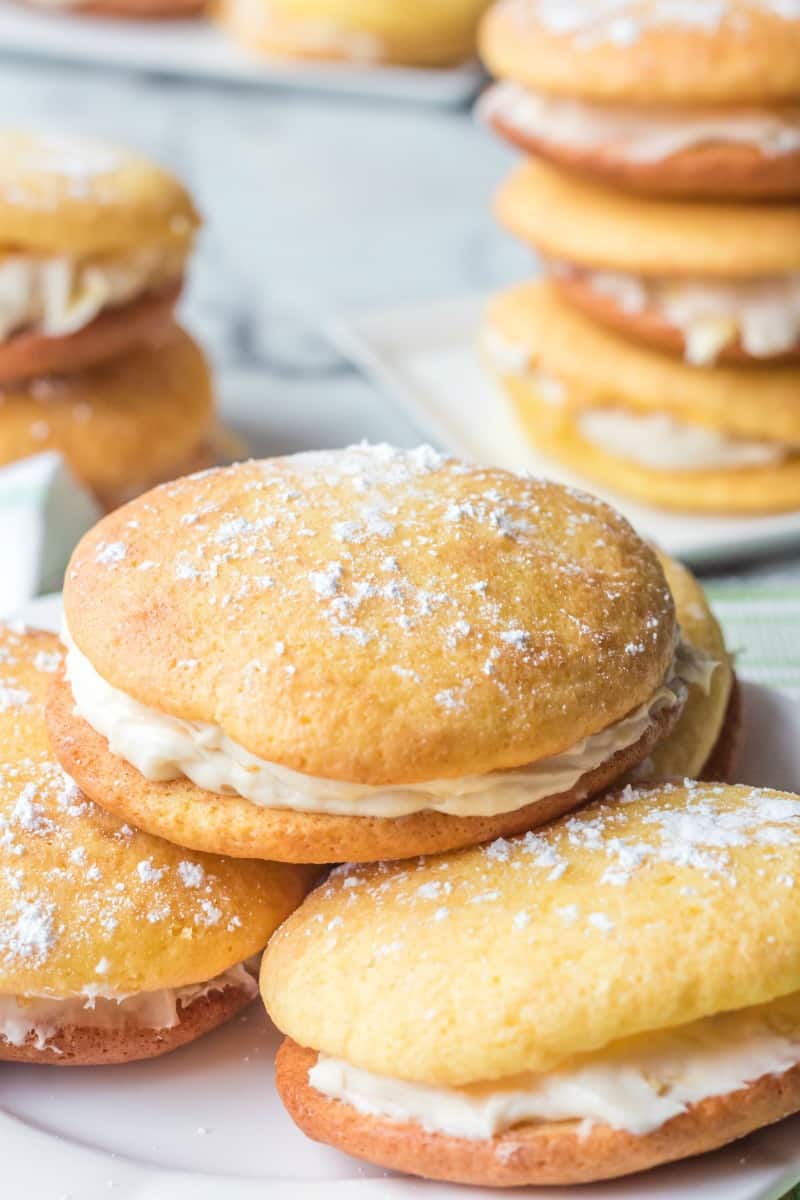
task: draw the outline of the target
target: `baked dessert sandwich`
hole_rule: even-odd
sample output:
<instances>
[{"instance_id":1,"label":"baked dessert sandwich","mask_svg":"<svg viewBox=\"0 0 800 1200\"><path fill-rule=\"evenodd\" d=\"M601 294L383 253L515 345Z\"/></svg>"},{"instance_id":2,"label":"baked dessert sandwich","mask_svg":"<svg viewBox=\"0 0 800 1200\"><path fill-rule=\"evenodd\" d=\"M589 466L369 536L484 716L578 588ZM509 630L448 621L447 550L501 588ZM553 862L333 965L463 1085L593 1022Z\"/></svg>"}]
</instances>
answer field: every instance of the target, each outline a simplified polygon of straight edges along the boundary
<instances>
[{"instance_id":1,"label":"baked dessert sandwich","mask_svg":"<svg viewBox=\"0 0 800 1200\"><path fill-rule=\"evenodd\" d=\"M290 1115L308 1136L383 1167L441 1180L492 1187L576 1184L619 1177L715 1149L800 1110L800 917L791 893L800 865L800 798L783 792L686 781L624 788L536 832L417 862L343 867L315 891L272 939L262 963L261 988L269 1014L288 1037L278 1054L277 1086Z\"/></svg>"},{"instance_id":2,"label":"baked dessert sandwich","mask_svg":"<svg viewBox=\"0 0 800 1200\"><path fill-rule=\"evenodd\" d=\"M0 629L0 1060L62 1066L120 1063L158 1056L195 1040L242 1010L257 993L255 960L273 931L301 900L313 878L303 867L231 860L184 850L132 828L92 803L58 765L48 744L43 700L63 657L55 635L4 625Z\"/></svg>"},{"instance_id":3,"label":"baked dessert sandwich","mask_svg":"<svg viewBox=\"0 0 800 1200\"><path fill-rule=\"evenodd\" d=\"M59 760L91 797L132 823L177 843L226 854L306 862L402 858L462 846L541 824L610 785L648 756L680 718L690 681L705 677L707 663L680 636L672 597L658 559L617 512L590 496L544 481L467 464L424 447L365 446L243 464L175 482L147 494L101 521L78 545L65 580L66 669L50 695L49 726Z\"/></svg>"},{"instance_id":4,"label":"baked dessert sandwich","mask_svg":"<svg viewBox=\"0 0 800 1200\"><path fill-rule=\"evenodd\" d=\"M65 374L114 358L161 334L171 323L171 314L179 294L200 219L186 189L168 172L129 150L79 136L6 129L0 135L0 385L54 373Z\"/></svg>"},{"instance_id":5,"label":"baked dessert sandwich","mask_svg":"<svg viewBox=\"0 0 800 1200\"><path fill-rule=\"evenodd\" d=\"M800 507L800 366L787 364L766 370L739 365L719 366L712 370L687 365L602 327L560 296L551 283L544 281L512 287L492 298L487 308L482 335L483 356L505 391L525 433L541 450L598 485L646 504L677 510L723 514L753 514L788 511Z\"/></svg>"},{"instance_id":6,"label":"baked dessert sandwich","mask_svg":"<svg viewBox=\"0 0 800 1200\"><path fill-rule=\"evenodd\" d=\"M500 79L482 101L482 112L496 130L526 152L619 188L661 196L747 200L773 200L800 196L800 15L794 6L775 0L727 0L723 3L687 5L675 0L612 0L601 5L560 0L501 0L490 8L481 28L481 52L489 70Z\"/></svg>"}]
</instances>

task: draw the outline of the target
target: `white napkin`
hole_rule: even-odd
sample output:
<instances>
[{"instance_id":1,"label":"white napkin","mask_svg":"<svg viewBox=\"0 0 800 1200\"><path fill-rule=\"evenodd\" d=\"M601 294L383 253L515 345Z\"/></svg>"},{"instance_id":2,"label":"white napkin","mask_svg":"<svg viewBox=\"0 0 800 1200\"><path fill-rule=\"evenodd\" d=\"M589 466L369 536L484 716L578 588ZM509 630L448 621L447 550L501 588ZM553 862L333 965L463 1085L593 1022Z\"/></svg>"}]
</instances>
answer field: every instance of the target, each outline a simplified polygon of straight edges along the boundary
<instances>
[{"instance_id":1,"label":"white napkin","mask_svg":"<svg viewBox=\"0 0 800 1200\"><path fill-rule=\"evenodd\" d=\"M80 538L102 515L100 508L86 490L75 481L59 454L49 451L0 468L0 617L12 614L33 597L41 593L60 589L63 573L73 548Z\"/></svg>"}]
</instances>

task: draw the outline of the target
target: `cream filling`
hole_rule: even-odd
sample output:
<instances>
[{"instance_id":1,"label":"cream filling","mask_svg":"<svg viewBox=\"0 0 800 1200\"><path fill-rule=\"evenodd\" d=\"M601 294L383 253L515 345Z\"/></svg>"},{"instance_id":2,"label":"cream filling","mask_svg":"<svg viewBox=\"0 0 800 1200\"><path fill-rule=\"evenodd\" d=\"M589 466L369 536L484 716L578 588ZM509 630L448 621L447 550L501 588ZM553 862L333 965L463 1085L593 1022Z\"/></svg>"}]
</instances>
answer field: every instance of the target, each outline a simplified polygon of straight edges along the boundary
<instances>
[{"instance_id":1,"label":"cream filling","mask_svg":"<svg viewBox=\"0 0 800 1200\"><path fill-rule=\"evenodd\" d=\"M513 1078L452 1088L426 1085L377 1075L321 1054L307 1076L316 1091L347 1104L362 1113L401 1122L415 1122L427 1130L470 1139L489 1139L523 1123L573 1121L602 1124L641 1136L651 1132L699 1101L736 1092L766 1075L780 1075L800 1063L800 1005L796 996L772 1005L709 1017L675 1029L655 1032L580 1059L553 1072L520 1074Z\"/></svg>"},{"instance_id":2,"label":"cream filling","mask_svg":"<svg viewBox=\"0 0 800 1200\"><path fill-rule=\"evenodd\" d=\"M664 470L683 471L765 466L781 461L786 455L786 449L775 443L745 440L727 436L718 431L678 420L665 413L639 414L617 409L589 409L578 415L577 422L580 433L589 442L610 454L628 459L647 467Z\"/></svg>"},{"instance_id":3,"label":"cream filling","mask_svg":"<svg viewBox=\"0 0 800 1200\"><path fill-rule=\"evenodd\" d=\"M108 741L110 751L135 767L146 778L155 782L187 777L201 789L216 793L234 793L262 807L354 816L399 817L428 810L461 816L487 816L514 811L540 799L570 790L585 775L640 739L660 712L684 705L687 683L699 682L705 687L716 664L682 641L665 680L648 701L605 730L585 738L565 752L518 769L398 786L372 786L309 776L259 758L226 736L218 726L179 719L150 709L106 682L73 642L65 628L66 670L75 703L75 712Z\"/></svg>"},{"instance_id":4,"label":"cream filling","mask_svg":"<svg viewBox=\"0 0 800 1200\"><path fill-rule=\"evenodd\" d=\"M696 365L712 364L723 348L739 340L744 350L754 357L763 358L785 353L800 344L800 275L739 281L648 279L618 272L590 271L579 274L597 294L611 299L623 312L636 314L651 310L683 333L685 339L687 360ZM556 264L555 273L574 274L572 268Z\"/></svg>"},{"instance_id":5,"label":"cream filling","mask_svg":"<svg viewBox=\"0 0 800 1200\"><path fill-rule=\"evenodd\" d=\"M65 1026L108 1030L129 1028L162 1030L176 1027L180 1021L180 1011L205 996L231 988L245 989L251 998L257 994L256 968L242 962L211 980L178 988L124 995L105 994L91 986L82 994L63 998L44 996L0 996L0 1037L13 1046L20 1046L32 1035L37 1049L44 1049L49 1041Z\"/></svg>"},{"instance_id":6,"label":"cream filling","mask_svg":"<svg viewBox=\"0 0 800 1200\"><path fill-rule=\"evenodd\" d=\"M525 376L533 384L540 399L555 407L562 405L568 399L565 385L554 376L543 371L533 369L529 351L523 346L509 340L492 328L487 326L482 331L480 337L480 347L492 368L502 376Z\"/></svg>"},{"instance_id":7,"label":"cream filling","mask_svg":"<svg viewBox=\"0 0 800 1200\"><path fill-rule=\"evenodd\" d=\"M104 310L125 304L157 288L178 282L183 272L185 257L183 253L165 246L150 246L116 256L94 260L73 259L67 256L49 258L9 253L0 258L0 339L5 339L23 329L33 329L47 336L65 336L85 327Z\"/></svg>"},{"instance_id":8,"label":"cream filling","mask_svg":"<svg viewBox=\"0 0 800 1200\"><path fill-rule=\"evenodd\" d=\"M751 146L767 157L776 157L800 151L800 105L771 109L684 109L663 107L643 108L586 101L537 93L509 81L496 84L486 93L479 106L480 115L488 120L496 119L525 135L577 150L605 150L631 162L648 163L659 162L689 148L716 143Z\"/></svg>"}]
</instances>

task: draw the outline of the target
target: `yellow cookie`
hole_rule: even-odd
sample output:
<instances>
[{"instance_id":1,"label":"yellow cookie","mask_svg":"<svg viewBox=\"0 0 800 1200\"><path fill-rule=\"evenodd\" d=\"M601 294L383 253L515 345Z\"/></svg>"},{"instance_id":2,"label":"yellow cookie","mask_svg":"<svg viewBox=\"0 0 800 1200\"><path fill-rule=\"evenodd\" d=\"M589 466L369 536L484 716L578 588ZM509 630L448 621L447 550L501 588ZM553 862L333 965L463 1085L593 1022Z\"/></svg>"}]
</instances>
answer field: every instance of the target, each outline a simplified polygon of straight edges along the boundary
<instances>
[{"instance_id":1,"label":"yellow cookie","mask_svg":"<svg viewBox=\"0 0 800 1200\"><path fill-rule=\"evenodd\" d=\"M109 362L65 376L42 378L0 389L0 463L9 463L46 450L61 452L76 478L86 485L106 508L113 508L154 484L189 471L212 465L214 417L212 385L206 360L198 345L184 332L170 323L159 340Z\"/></svg>"},{"instance_id":2,"label":"yellow cookie","mask_svg":"<svg viewBox=\"0 0 800 1200\"><path fill-rule=\"evenodd\" d=\"M353 61L367 63L387 63L428 67L446 67L463 61L474 54L478 22L491 0L438 0L435 5L409 0L399 4L391 0L222 0L221 18L233 34L246 45L269 55L290 58Z\"/></svg>"},{"instance_id":3,"label":"yellow cookie","mask_svg":"<svg viewBox=\"0 0 800 1200\"><path fill-rule=\"evenodd\" d=\"M104 520L79 544L68 572L64 599L71 647L66 679L54 690L50 729L63 762L92 797L172 840L231 853L305 861L402 857L474 842L506 830L528 828L585 799L642 759L679 717L692 664L677 646L673 604L660 565L623 518L593 498L545 482L461 463L423 447L410 451L366 446L245 464L163 487Z\"/></svg>"},{"instance_id":4,"label":"yellow cookie","mask_svg":"<svg viewBox=\"0 0 800 1200\"><path fill-rule=\"evenodd\" d=\"M529 160L515 170L499 190L495 213L503 226L549 258L594 270L626 271L637 276L708 277L719 279L750 279L761 276L779 276L800 271L800 207L786 203L770 205L685 202L637 196L582 179L541 161Z\"/></svg>"},{"instance_id":5,"label":"yellow cookie","mask_svg":"<svg viewBox=\"0 0 800 1200\"><path fill-rule=\"evenodd\" d=\"M63 657L56 636L0 626L0 1059L68 1065L126 1061L164 1053L214 1028L249 1002L257 988L244 962L262 949L270 934L300 901L312 876L303 868L230 860L185 851L127 826L90 802L54 760L47 737L42 703Z\"/></svg>"},{"instance_id":6,"label":"yellow cookie","mask_svg":"<svg viewBox=\"0 0 800 1200\"><path fill-rule=\"evenodd\" d=\"M766 103L800 97L800 15L795 7L780 0L727 0L723 3L686 4L680 0L607 0L601 5L572 0L501 0L491 8L481 30L481 52L491 72L545 93L627 103L680 105Z\"/></svg>"},{"instance_id":7,"label":"yellow cookie","mask_svg":"<svg viewBox=\"0 0 800 1200\"><path fill-rule=\"evenodd\" d=\"M311 895L273 938L262 962L261 987L268 1012L289 1039L279 1055L277 1085L292 1117L308 1135L388 1168L455 1182L495 1186L569 1184L616 1177L715 1148L800 1109L800 912L789 900L800 866L800 797L767 790L688 782L626 788L539 832L413 863L343 867Z\"/></svg>"}]
</instances>

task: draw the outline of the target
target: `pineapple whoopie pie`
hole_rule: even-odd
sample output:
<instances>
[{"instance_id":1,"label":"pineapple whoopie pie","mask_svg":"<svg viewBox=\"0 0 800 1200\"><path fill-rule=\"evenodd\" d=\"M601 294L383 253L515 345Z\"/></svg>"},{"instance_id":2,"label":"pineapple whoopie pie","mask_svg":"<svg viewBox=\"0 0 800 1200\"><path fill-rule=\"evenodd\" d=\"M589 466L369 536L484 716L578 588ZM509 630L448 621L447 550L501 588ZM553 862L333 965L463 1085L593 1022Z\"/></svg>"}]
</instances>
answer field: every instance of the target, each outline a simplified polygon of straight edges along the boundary
<instances>
[{"instance_id":1,"label":"pineapple whoopie pie","mask_svg":"<svg viewBox=\"0 0 800 1200\"><path fill-rule=\"evenodd\" d=\"M759 514L796 509L800 504L800 365L781 364L765 370L733 364L711 370L683 363L599 325L558 295L551 282L540 281L507 288L488 303L483 334L483 352L508 396L524 430L538 448L598 484L647 504L678 510L722 514Z\"/></svg>"},{"instance_id":2,"label":"pineapple whoopie pie","mask_svg":"<svg viewBox=\"0 0 800 1200\"><path fill-rule=\"evenodd\" d=\"M257 990L251 957L259 953L275 928L301 900L312 879L309 872L293 866L231 860L184 850L138 831L93 804L58 765L48 743L42 702L63 657L58 639L52 634L4 626L0 628L0 1060L67 1066L118 1063L158 1056L192 1041L220 1025L250 1003Z\"/></svg>"},{"instance_id":3,"label":"pineapple whoopie pie","mask_svg":"<svg viewBox=\"0 0 800 1200\"><path fill-rule=\"evenodd\" d=\"M800 10L782 0L731 0L690 4L677 0L606 0L601 6L580 0L499 0L488 13L481 31L481 52L490 71L500 79L483 100L483 113L497 131L529 153L619 187L663 196L769 200L800 196Z\"/></svg>"},{"instance_id":4,"label":"pineapple whoopie pie","mask_svg":"<svg viewBox=\"0 0 800 1200\"><path fill-rule=\"evenodd\" d=\"M680 636L672 597L658 559L617 513L592 497L554 484L459 462L423 447L410 451L365 446L249 463L166 484L104 519L79 544L67 573L65 591L66 670L50 695L49 726L59 760L94 800L152 833L208 852L312 862L400 858L467 845L542 823L589 798L644 760L680 718L690 682L706 675L707 663Z\"/></svg>"},{"instance_id":5,"label":"pineapple whoopie pie","mask_svg":"<svg viewBox=\"0 0 800 1200\"><path fill-rule=\"evenodd\" d=\"M616 1177L711 1150L800 1110L800 910L791 897L800 866L800 798L769 790L687 782L628 787L536 832L410 863L344 866L310 896L273 938L262 962L261 985L268 1012L287 1038L278 1056L277 1085L290 1115L308 1136L379 1165L425 1177L493 1187L579 1183Z\"/></svg>"},{"instance_id":6,"label":"pineapple whoopie pie","mask_svg":"<svg viewBox=\"0 0 800 1200\"><path fill-rule=\"evenodd\" d=\"M0 384L52 374L64 374L112 359L160 335L169 326L200 220L189 195L172 175L134 152L84 137L22 130L0 130Z\"/></svg>"}]
</instances>

